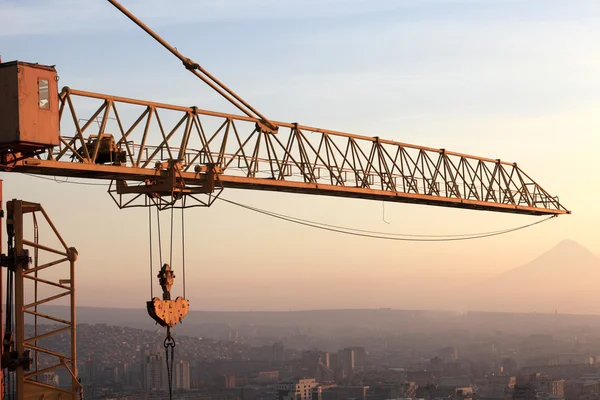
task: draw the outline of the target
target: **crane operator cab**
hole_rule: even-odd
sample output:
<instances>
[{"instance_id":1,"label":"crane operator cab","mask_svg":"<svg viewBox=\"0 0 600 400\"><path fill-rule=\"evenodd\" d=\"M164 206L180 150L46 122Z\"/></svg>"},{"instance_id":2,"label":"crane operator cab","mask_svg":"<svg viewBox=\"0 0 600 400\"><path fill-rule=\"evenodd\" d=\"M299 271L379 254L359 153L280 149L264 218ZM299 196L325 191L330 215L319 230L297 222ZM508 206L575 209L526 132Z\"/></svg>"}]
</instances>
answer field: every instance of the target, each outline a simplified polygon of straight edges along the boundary
<instances>
[{"instance_id":1,"label":"crane operator cab","mask_svg":"<svg viewBox=\"0 0 600 400\"><path fill-rule=\"evenodd\" d=\"M0 152L13 160L29 157L40 153L49 148L59 145L59 100L57 84L58 78L56 70L53 66L48 66L17 61L0 63Z\"/></svg>"},{"instance_id":2,"label":"crane operator cab","mask_svg":"<svg viewBox=\"0 0 600 400\"><path fill-rule=\"evenodd\" d=\"M0 152L3 156L2 164L34 156L56 146L64 146L59 139L60 133L59 110L66 106L61 104L63 98L58 91L58 76L55 67L16 61L0 63L0 134ZM91 134L75 151L84 157L78 161L90 160L89 155L96 152L94 160L95 164L104 164L121 165L126 162L126 153L119 145L110 133ZM63 92L70 90L64 87ZM81 128L76 128L74 134Z\"/></svg>"}]
</instances>

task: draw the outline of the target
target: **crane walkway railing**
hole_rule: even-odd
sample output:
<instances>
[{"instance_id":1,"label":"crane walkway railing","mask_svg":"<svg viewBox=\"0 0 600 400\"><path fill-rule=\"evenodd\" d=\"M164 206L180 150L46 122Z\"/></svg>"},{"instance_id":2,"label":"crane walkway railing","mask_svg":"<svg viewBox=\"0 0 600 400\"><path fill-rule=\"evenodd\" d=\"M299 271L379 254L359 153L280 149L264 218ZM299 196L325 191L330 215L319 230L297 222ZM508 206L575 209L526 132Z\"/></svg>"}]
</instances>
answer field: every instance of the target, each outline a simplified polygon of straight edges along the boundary
<instances>
[{"instance_id":1,"label":"crane walkway railing","mask_svg":"<svg viewBox=\"0 0 600 400\"><path fill-rule=\"evenodd\" d=\"M401 201L536 214L558 214L569 213L556 196L551 195L514 163L381 139L316 128L293 123L272 122L278 126L277 133L263 132L255 118L185 107L73 90L66 88L60 94L61 132L76 132L71 136L61 136L59 145L40 157L45 160L80 163L91 165L104 164L139 170L153 170L157 162L178 161L184 173L198 172L197 166L218 166L220 181L232 187L244 187L267 190L306 191L312 193L316 190L333 191L338 196L390 199ZM88 118L81 120L84 112ZM107 138L105 143L97 138Z\"/></svg>"}]
</instances>

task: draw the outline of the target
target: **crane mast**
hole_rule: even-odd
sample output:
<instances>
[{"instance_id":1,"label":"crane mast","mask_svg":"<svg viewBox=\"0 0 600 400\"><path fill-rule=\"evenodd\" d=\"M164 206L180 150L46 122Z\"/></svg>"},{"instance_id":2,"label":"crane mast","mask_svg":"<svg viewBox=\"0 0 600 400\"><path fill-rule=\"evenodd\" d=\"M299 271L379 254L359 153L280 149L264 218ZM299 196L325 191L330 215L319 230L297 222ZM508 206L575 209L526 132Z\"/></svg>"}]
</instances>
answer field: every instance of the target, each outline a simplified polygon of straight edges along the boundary
<instances>
[{"instance_id":1,"label":"crane mast","mask_svg":"<svg viewBox=\"0 0 600 400\"><path fill-rule=\"evenodd\" d=\"M107 0L183 62L185 67L241 111L241 115L204 110L194 106L179 106L63 87L59 92L55 67L18 61L0 63L0 170L5 172L104 180L109 182L108 192L119 208L156 206L159 210L212 205L224 189L241 189L341 197L540 216L570 214L557 197L545 190L515 163L411 144L268 119L198 64L180 53L115 0ZM0 262L7 272L7 319L3 326L2 373L12 372L16 379L16 398L78 399L83 397L76 364L75 273L76 249L67 246L41 205L14 200L7 203L8 248ZM159 275L164 297L147 302L149 315L168 330L184 317L188 310L187 300L181 297L172 300L170 291L174 276L171 266L164 264ZM70 316L68 320L42 313L38 306L66 296L70 299ZM39 381L40 374L65 367L71 379L71 389L57 388ZM62 248L54 249L39 243L37 215L41 215L61 242ZM41 346L40 340L62 332L69 332L71 345L69 354ZM53 280L38 275L48 270L54 271L61 264L67 264L66 279ZM39 317L65 325L55 331L41 333L37 331ZM34 240L25 239L23 215L33 215ZM38 284L63 289L60 294L48 297L38 296ZM25 336L25 315L35 318L33 336ZM45 367L38 366L38 354L54 357L55 363ZM38 251L44 251L60 257L53 261L40 261ZM27 302L25 297L29 280L35 284L33 299ZM2 209L0 181L0 217L4 216ZM166 340L165 348L175 344Z\"/></svg>"}]
</instances>

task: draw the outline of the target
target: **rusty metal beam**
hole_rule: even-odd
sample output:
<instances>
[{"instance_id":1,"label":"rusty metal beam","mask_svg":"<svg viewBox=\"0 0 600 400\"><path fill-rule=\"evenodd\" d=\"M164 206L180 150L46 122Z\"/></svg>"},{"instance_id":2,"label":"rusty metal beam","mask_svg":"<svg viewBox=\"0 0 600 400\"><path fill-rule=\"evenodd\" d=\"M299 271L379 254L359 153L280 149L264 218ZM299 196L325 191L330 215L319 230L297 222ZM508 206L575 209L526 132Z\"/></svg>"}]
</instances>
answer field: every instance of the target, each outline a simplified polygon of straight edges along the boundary
<instances>
[{"instance_id":1,"label":"rusty metal beam","mask_svg":"<svg viewBox=\"0 0 600 400\"><path fill-rule=\"evenodd\" d=\"M495 211L519 214L536 215L557 215L570 213L566 210L550 208L505 204L494 202L402 192L393 192L386 190L301 182L224 175L220 175L219 179L224 188L254 190L331 196L394 202L441 206L477 210ZM14 166L13 171L32 174L112 180L119 180L142 181L146 179L152 179L158 176L167 177L162 170L158 175L154 170L146 169L111 166L101 166L90 164L79 164L54 161L36 160L35 166L27 166L27 159ZM203 186L206 180L203 175L189 172L182 172L181 174L187 185L194 185Z\"/></svg>"},{"instance_id":2,"label":"rusty metal beam","mask_svg":"<svg viewBox=\"0 0 600 400\"><path fill-rule=\"evenodd\" d=\"M512 205L481 201L398 192L394 194L384 190L358 188L295 182L273 181L265 183L264 179L243 178L230 176L220 176L219 178L225 188L245 189L265 191L272 191L351 198L392 202L427 205L476 210L492 211L528 215L558 215L570 213L566 210L559 210L547 208Z\"/></svg>"},{"instance_id":3,"label":"rusty metal beam","mask_svg":"<svg viewBox=\"0 0 600 400\"><path fill-rule=\"evenodd\" d=\"M312 127L295 123L272 122L278 127L277 135L256 129L259 119L198 109L88 92L64 88L58 100L67 105L61 115L61 132L74 132L72 137L61 135L58 146L48 151L47 157L31 157L5 165L7 171L46 175L135 182L120 193L165 195L172 192L167 186L175 182L179 185L178 194L211 193L214 187L272 191L344 197L534 215L555 215L571 213L515 163L428 147ZM77 106L80 101L85 101L86 111L98 124L86 122L82 129L75 115L83 116ZM93 138L112 133L116 134L110 141L111 154ZM175 179L168 165L180 165ZM118 162L112 162L115 153L119 155ZM83 143L81 148L74 147L74 143ZM93 139L83 138L83 131ZM136 192L138 183L144 185ZM131 204L126 201L119 206Z\"/></svg>"},{"instance_id":4,"label":"rusty metal beam","mask_svg":"<svg viewBox=\"0 0 600 400\"><path fill-rule=\"evenodd\" d=\"M194 113L198 115L248 122L256 123L258 119L251 117L200 109L196 107L188 107L124 97L78 90L67 87L64 87L61 96L66 95L84 97L92 99L111 100L112 102L149 107L173 111L180 111L184 113ZM471 155L434 148L421 146L373 137L348 133L344 132L297 124L278 121L273 121L274 124L281 128L297 128L303 131L315 133L329 134L334 136L357 139L362 141L377 142L384 144L397 145L408 148L423 150L461 157L471 158L494 163L498 161L497 159L479 157ZM501 161L502 164L508 165L512 165L515 163Z\"/></svg>"}]
</instances>

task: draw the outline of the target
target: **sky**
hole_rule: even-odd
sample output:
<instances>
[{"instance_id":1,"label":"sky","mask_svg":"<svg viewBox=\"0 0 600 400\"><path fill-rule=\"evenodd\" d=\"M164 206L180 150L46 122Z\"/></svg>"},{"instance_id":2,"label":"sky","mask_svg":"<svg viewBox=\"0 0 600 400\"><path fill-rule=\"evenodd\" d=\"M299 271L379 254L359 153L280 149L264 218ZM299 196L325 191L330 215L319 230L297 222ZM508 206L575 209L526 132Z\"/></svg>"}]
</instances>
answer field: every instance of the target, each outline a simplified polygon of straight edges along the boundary
<instances>
[{"instance_id":1,"label":"sky","mask_svg":"<svg viewBox=\"0 0 600 400\"><path fill-rule=\"evenodd\" d=\"M459 290L528 262L566 238L573 240L600 255L597 229L600 223L597 153L600 123L600 3L594 0L389 0L195 1L123 0L123 4L189 58L194 59L270 118L518 162L519 166L574 213L507 235L473 241L441 243L392 242L346 236L289 224L218 202L210 208L186 210L186 293L194 310L282 310L324 308L419 308L444 307L436 298L440 291ZM4 61L16 60L56 65L61 86L227 112L236 111L181 67L181 63L104 0L77 1L5 0L0 3L0 54ZM147 210L118 210L102 186L73 185L2 172L4 199L17 198L43 203L67 242L79 250L77 281L79 305L141 308L150 295L148 220ZM385 204L385 219L381 202L302 195L227 190L226 198L284 214L361 229L418 234L467 234L521 226L538 220L532 217L399 204ZM182 290L179 233L175 233L176 292Z\"/></svg>"}]
</instances>

